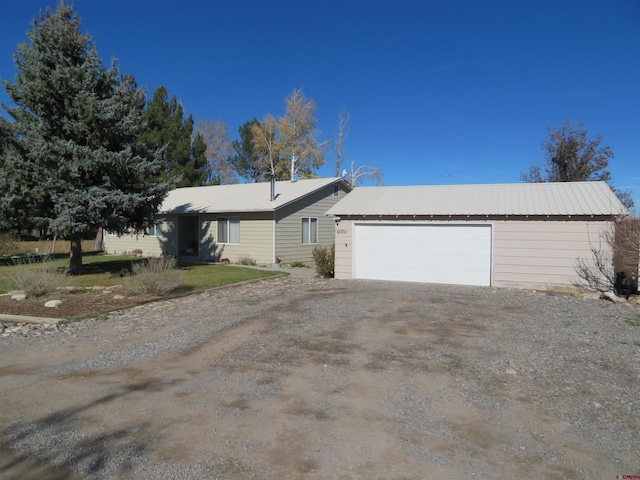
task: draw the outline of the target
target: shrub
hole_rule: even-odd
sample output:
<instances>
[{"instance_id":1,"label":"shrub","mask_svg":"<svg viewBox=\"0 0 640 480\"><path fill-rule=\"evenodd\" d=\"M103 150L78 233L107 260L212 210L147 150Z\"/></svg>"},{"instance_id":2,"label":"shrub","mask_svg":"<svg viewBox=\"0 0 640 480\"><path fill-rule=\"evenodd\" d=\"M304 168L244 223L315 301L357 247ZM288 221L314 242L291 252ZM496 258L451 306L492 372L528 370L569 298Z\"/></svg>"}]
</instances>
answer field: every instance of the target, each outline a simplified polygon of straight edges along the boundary
<instances>
[{"instance_id":1,"label":"shrub","mask_svg":"<svg viewBox=\"0 0 640 480\"><path fill-rule=\"evenodd\" d=\"M177 260L169 255L156 258L150 258L145 261L137 262L132 265L132 275L125 277L124 286L125 290L131 293L143 293L157 295L164 295L174 290L183 283L184 279L183 273L176 269Z\"/></svg>"},{"instance_id":2,"label":"shrub","mask_svg":"<svg viewBox=\"0 0 640 480\"><path fill-rule=\"evenodd\" d=\"M247 255L240 257L238 260L238 264L252 266L256 266L257 264L256 260L248 255Z\"/></svg>"},{"instance_id":3,"label":"shrub","mask_svg":"<svg viewBox=\"0 0 640 480\"><path fill-rule=\"evenodd\" d=\"M313 255L316 267L316 272L321 276L325 278L331 278L334 276L335 256L335 244L330 247L325 247L319 246L314 248Z\"/></svg>"},{"instance_id":4,"label":"shrub","mask_svg":"<svg viewBox=\"0 0 640 480\"><path fill-rule=\"evenodd\" d=\"M614 225L604 230L598 242L591 245L591 257L581 257L577 259L575 270L580 280L573 283L578 287L586 287L600 292L615 291L619 294L616 281L618 272L624 272L631 284L630 288L634 294L637 289L638 275L638 265L640 254L640 217L632 216L615 221Z\"/></svg>"},{"instance_id":5,"label":"shrub","mask_svg":"<svg viewBox=\"0 0 640 480\"><path fill-rule=\"evenodd\" d=\"M66 276L57 269L54 263L47 258L38 261L29 256L15 262L8 275L8 282L12 289L24 291L30 297L38 297L46 295L56 290L56 288L66 286L68 282Z\"/></svg>"}]
</instances>

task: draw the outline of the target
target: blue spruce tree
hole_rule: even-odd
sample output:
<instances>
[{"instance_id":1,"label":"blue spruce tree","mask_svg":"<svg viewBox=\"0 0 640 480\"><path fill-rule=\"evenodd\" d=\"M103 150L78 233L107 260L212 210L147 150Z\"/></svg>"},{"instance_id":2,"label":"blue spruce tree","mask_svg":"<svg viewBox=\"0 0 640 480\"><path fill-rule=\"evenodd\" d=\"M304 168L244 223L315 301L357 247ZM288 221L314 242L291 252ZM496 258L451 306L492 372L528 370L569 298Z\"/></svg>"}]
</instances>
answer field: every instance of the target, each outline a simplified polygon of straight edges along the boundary
<instances>
[{"instance_id":1,"label":"blue spruce tree","mask_svg":"<svg viewBox=\"0 0 640 480\"><path fill-rule=\"evenodd\" d=\"M162 179L159 152L151 150L139 140L144 130L144 92L137 87L133 77L122 75L114 62L105 67L88 35L79 31L80 21L70 5L60 3L54 13L48 11L33 20L27 43L19 44L14 59L18 71L14 82L3 80L3 86L14 105L3 107L11 119L0 126L6 132L0 148L0 228L41 228L71 242L70 274L80 274L82 267L81 240L101 228L122 234L130 229L140 230L150 225L162 201L172 186L171 182Z\"/></svg>"}]
</instances>

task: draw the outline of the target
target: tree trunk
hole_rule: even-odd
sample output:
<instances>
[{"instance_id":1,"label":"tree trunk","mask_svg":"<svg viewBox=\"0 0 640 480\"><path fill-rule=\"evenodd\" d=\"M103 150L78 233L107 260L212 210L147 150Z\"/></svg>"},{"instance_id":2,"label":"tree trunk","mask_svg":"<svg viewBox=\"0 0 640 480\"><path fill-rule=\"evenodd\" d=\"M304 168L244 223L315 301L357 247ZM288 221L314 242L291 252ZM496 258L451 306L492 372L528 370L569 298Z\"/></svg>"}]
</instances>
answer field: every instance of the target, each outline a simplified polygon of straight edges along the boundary
<instances>
[{"instance_id":1,"label":"tree trunk","mask_svg":"<svg viewBox=\"0 0 640 480\"><path fill-rule=\"evenodd\" d=\"M80 275L82 270L82 236L75 236L71 238L70 243L71 247L70 252L70 264L69 268L67 272L68 275Z\"/></svg>"},{"instance_id":2,"label":"tree trunk","mask_svg":"<svg viewBox=\"0 0 640 480\"><path fill-rule=\"evenodd\" d=\"M57 233L55 234L54 235L51 250L50 254L52 258L54 258L55 252L55 245L57 237Z\"/></svg>"},{"instance_id":3,"label":"tree trunk","mask_svg":"<svg viewBox=\"0 0 640 480\"><path fill-rule=\"evenodd\" d=\"M102 251L103 249L103 230L101 226L98 230L95 240L94 246L94 250L97 251Z\"/></svg>"}]
</instances>

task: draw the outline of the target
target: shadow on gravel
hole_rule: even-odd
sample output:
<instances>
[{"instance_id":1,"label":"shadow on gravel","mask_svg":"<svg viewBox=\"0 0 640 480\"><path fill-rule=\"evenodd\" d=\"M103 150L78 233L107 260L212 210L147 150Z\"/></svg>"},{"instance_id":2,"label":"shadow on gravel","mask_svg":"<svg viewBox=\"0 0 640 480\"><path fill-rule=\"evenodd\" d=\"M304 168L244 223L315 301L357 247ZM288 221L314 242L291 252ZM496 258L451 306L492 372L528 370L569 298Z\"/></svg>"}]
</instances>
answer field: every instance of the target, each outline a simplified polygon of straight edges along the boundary
<instances>
[{"instance_id":1,"label":"shadow on gravel","mask_svg":"<svg viewBox=\"0 0 640 480\"><path fill-rule=\"evenodd\" d=\"M89 435L74 427L83 420L78 416L94 407L108 403L136 392L154 388L157 382L143 382L125 386L117 393L104 396L86 404L72 408L60 410L33 422L27 421L16 423L0 431L0 478L16 479L69 480L86 477L108 468L113 476L122 477L132 470L132 463L148 450L145 444L139 440L147 434L150 426L146 423L141 423L97 435ZM24 444L38 447L26 453L22 453L20 447ZM80 478L71 472L79 472Z\"/></svg>"}]
</instances>

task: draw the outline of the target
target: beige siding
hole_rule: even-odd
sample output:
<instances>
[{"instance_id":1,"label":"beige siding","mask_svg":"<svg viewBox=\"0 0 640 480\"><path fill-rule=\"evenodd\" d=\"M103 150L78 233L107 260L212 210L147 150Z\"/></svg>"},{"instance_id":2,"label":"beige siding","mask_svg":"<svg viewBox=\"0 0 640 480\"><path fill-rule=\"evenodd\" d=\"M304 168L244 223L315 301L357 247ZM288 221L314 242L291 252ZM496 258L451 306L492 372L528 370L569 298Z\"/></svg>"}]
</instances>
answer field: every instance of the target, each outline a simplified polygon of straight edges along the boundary
<instances>
[{"instance_id":1,"label":"beige siding","mask_svg":"<svg viewBox=\"0 0 640 480\"><path fill-rule=\"evenodd\" d=\"M199 245L198 258L202 260L211 260L225 258L235 263L242 257L248 256L252 258L259 264L270 264L273 260L273 213L232 213L223 215L216 215L208 214L199 216ZM179 220L174 216L168 216L162 226L164 237L151 237L139 234L119 236L105 235L105 251L109 253L121 254L138 249L142 249L144 255L158 256L164 251L175 255L182 254L178 248L178 232L175 226ZM240 221L240 244L218 244L217 239L217 221L218 217L238 217Z\"/></svg>"},{"instance_id":2,"label":"beige siding","mask_svg":"<svg viewBox=\"0 0 640 480\"><path fill-rule=\"evenodd\" d=\"M573 286L581 281L576 272L577 260L581 258L592 263L592 248L608 250L608 246L600 240L602 233L612 225L609 221L581 221L493 220L473 220L472 223L489 223L493 225L492 286L507 287L545 289L562 289ZM353 221L342 220L335 226L336 252L336 278L353 279L352 258L352 243ZM418 223L432 223L426 220Z\"/></svg>"},{"instance_id":3,"label":"beige siding","mask_svg":"<svg viewBox=\"0 0 640 480\"><path fill-rule=\"evenodd\" d=\"M592 261L592 248L608 248L601 240L601 235L611 224L605 221L495 221L494 226L493 271L493 285L497 286L535 288L554 288L564 286L571 286L580 280L576 272L578 258Z\"/></svg>"},{"instance_id":4,"label":"beige siding","mask_svg":"<svg viewBox=\"0 0 640 480\"><path fill-rule=\"evenodd\" d=\"M165 237L156 237L139 234L127 234L119 236L106 234L104 238L105 252L109 254L117 254L117 255L129 253L137 249L142 250L144 256L160 256L163 251L168 251L167 248L171 242L167 242L166 235L170 238L173 230L173 222L168 219L160 225Z\"/></svg>"},{"instance_id":5,"label":"beige siding","mask_svg":"<svg viewBox=\"0 0 640 480\"><path fill-rule=\"evenodd\" d=\"M164 219L162 226L163 238L161 242L162 252L168 253L174 255L178 254L178 233L177 229L178 215L167 215Z\"/></svg>"},{"instance_id":6,"label":"beige siding","mask_svg":"<svg viewBox=\"0 0 640 480\"><path fill-rule=\"evenodd\" d=\"M144 255L153 256L159 256L160 252L160 239L157 237L144 236L140 234L126 234L121 236L105 235L105 252L111 254L118 255L130 253L134 250L141 249Z\"/></svg>"},{"instance_id":7,"label":"beige siding","mask_svg":"<svg viewBox=\"0 0 640 480\"><path fill-rule=\"evenodd\" d=\"M222 259L227 259L234 263L239 261L241 257L251 257L259 264L269 264L273 262L272 248L273 242L273 213L232 213L221 215L202 215L201 217L203 238L208 239L207 243L213 242L215 246L215 255ZM239 217L240 221L240 244L219 244L217 238L217 218Z\"/></svg>"},{"instance_id":8,"label":"beige siding","mask_svg":"<svg viewBox=\"0 0 640 480\"><path fill-rule=\"evenodd\" d=\"M335 278L340 279L353 279L352 254L352 240L353 222L342 220L335 224Z\"/></svg>"},{"instance_id":9,"label":"beige siding","mask_svg":"<svg viewBox=\"0 0 640 480\"><path fill-rule=\"evenodd\" d=\"M286 263L297 262L313 262L313 249L318 246L329 246L335 243L335 222L333 218L325 215L328 210L347 194L341 189L338 197L333 197L333 185L329 185L323 189L297 202L293 205L281 209L277 211L276 240L276 254ZM318 232L318 244L302 244L302 217L317 218Z\"/></svg>"}]
</instances>

